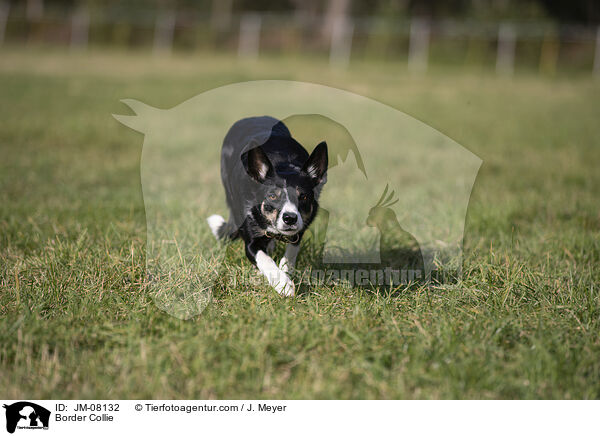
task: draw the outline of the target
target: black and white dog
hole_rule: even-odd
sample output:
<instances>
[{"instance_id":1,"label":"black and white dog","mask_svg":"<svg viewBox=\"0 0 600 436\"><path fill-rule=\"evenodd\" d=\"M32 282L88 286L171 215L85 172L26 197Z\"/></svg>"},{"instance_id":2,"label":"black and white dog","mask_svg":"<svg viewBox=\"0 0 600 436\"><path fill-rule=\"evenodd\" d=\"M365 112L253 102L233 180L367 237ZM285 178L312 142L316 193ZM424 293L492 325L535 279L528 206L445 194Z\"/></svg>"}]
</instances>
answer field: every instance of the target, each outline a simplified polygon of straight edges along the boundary
<instances>
[{"instance_id":1,"label":"black and white dog","mask_svg":"<svg viewBox=\"0 0 600 436\"><path fill-rule=\"evenodd\" d=\"M315 217L318 207L318 197L325 182L328 165L328 150L325 141L318 144L311 155L293 138L284 123L274 118L265 116L242 119L231 127L224 140L221 156L221 176L230 213L228 223L219 215L209 216L208 222L213 234L219 239L243 238L247 257L260 271L281 295L293 296L296 288L287 273L294 266L303 234ZM276 239L287 243L285 253L278 266L268 254L272 252Z\"/></svg>"}]
</instances>

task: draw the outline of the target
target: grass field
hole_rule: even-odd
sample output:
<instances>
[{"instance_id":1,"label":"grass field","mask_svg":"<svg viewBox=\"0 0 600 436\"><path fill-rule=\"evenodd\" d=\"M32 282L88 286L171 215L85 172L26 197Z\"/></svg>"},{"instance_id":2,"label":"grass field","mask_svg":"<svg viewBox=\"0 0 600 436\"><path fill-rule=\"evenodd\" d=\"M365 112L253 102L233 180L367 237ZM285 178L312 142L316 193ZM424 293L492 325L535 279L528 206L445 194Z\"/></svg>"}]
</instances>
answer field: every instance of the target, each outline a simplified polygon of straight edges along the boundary
<instances>
[{"instance_id":1,"label":"grass field","mask_svg":"<svg viewBox=\"0 0 600 436\"><path fill-rule=\"evenodd\" d=\"M224 55L176 56L167 62L145 54L99 52L93 55L4 48L0 56L0 263L0 396L7 398L278 398L295 399L600 398L600 141L600 82L586 75L549 77L522 75L503 79L484 71L433 70L419 78L408 74L402 64L356 64L347 71L332 70L319 59L267 59L244 65ZM202 315L186 322L157 309L144 282L146 226L140 180L141 135L117 123L110 114L126 112L119 99L135 98L166 109L215 86L253 79L289 79L326 84L377 99L426 122L484 159L470 201L465 232L463 281L450 287L405 289L393 296L344 287L325 287L285 300L266 288L229 288L217 294Z\"/></svg>"}]
</instances>

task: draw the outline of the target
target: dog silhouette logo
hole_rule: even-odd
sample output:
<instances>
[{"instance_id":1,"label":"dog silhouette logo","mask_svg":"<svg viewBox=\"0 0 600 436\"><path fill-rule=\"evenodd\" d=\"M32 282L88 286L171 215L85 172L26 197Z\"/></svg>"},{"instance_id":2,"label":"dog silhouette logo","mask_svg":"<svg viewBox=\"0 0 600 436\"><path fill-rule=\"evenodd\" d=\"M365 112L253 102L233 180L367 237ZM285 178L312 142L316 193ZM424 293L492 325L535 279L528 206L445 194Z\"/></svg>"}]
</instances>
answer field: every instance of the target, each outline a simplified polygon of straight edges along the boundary
<instances>
[{"instance_id":1,"label":"dog silhouette logo","mask_svg":"<svg viewBox=\"0 0 600 436\"><path fill-rule=\"evenodd\" d=\"M45 408L32 402L21 401L8 405L2 405L6 410L6 428L9 433L14 433L16 429L48 429L50 416L51 412Z\"/></svg>"}]
</instances>

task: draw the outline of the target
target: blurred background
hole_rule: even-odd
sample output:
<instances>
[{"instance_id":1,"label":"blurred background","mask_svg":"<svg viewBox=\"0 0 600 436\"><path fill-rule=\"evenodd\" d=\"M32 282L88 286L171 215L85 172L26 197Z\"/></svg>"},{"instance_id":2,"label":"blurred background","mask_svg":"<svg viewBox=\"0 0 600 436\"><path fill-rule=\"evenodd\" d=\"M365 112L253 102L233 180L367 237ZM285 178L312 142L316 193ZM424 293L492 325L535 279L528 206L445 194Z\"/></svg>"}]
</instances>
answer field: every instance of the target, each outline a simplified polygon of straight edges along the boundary
<instances>
[{"instance_id":1,"label":"blurred background","mask_svg":"<svg viewBox=\"0 0 600 436\"><path fill-rule=\"evenodd\" d=\"M600 5L595 0L525 0L381 0L369 1L347 0L257 0L169 0L143 1L92 0L84 1L62 0L1 0L0 5L0 44L57 46L80 50L113 47L128 49L148 49L163 57L172 52L228 52L243 58L301 54L326 58L333 64L343 68L354 62L381 60L406 64L410 70L425 71L431 64L494 69L503 75L526 69L548 75L563 70L600 74Z\"/></svg>"}]
</instances>

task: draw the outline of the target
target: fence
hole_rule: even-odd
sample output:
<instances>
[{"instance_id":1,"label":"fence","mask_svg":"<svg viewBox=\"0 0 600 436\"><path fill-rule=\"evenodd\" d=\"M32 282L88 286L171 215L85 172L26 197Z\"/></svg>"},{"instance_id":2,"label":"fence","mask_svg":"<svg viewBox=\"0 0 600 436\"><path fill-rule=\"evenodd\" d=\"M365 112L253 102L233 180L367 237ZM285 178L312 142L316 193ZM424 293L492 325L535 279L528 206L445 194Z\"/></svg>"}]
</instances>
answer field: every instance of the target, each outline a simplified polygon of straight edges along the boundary
<instances>
[{"instance_id":1,"label":"fence","mask_svg":"<svg viewBox=\"0 0 600 436\"><path fill-rule=\"evenodd\" d=\"M328 56L332 67L345 68L354 60L386 59L405 62L411 71L424 72L431 63L468 64L494 67L498 74L512 75L516 68L534 68L543 73L553 73L560 69L591 71L600 76L600 28L529 23L487 23L449 20L433 21L417 18L410 20L393 20L375 17L355 18L345 17L334 20L328 32L323 32L324 17L293 14L248 13L234 16L226 11L207 13L198 11L148 10L89 10L81 7L71 11L44 10L42 0L34 0L31 8L11 11L8 3L0 1L0 44L38 43L67 45L76 50L84 50L91 46L150 47L157 56L166 56L174 50L208 50L229 51L247 59L256 59L263 53L308 53Z\"/></svg>"}]
</instances>

